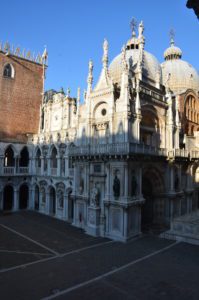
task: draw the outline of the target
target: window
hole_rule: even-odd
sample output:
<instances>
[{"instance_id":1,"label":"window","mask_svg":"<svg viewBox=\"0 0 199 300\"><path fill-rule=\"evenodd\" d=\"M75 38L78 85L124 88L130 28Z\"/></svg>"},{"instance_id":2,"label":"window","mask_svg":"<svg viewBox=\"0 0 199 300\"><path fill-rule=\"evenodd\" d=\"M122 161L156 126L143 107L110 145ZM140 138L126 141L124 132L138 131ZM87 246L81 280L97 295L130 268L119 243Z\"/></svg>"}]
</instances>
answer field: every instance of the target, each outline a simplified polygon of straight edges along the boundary
<instances>
[{"instance_id":1,"label":"window","mask_svg":"<svg viewBox=\"0 0 199 300\"><path fill-rule=\"evenodd\" d=\"M9 78L14 78L14 68L9 64L7 64L4 68L3 75L4 77Z\"/></svg>"}]
</instances>

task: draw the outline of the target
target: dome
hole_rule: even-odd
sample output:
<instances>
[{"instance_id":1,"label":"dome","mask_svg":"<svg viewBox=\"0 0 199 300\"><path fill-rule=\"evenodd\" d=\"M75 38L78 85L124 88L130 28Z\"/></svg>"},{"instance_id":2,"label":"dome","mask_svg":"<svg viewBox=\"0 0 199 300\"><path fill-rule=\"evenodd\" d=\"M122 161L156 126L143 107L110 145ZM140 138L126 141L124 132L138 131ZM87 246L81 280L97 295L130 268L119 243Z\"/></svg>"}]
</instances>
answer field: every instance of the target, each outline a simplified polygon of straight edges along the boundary
<instances>
[{"instance_id":1,"label":"dome","mask_svg":"<svg viewBox=\"0 0 199 300\"><path fill-rule=\"evenodd\" d=\"M194 69L194 67L187 62L183 60L181 60L182 54L182 53L181 49L175 46L174 43L174 37L172 31L171 34L170 47L165 50L164 54L165 62L161 64L162 69L163 83L165 86L169 87L171 91L176 92L181 92L188 89L199 90L199 76L198 72Z\"/></svg>"},{"instance_id":2,"label":"dome","mask_svg":"<svg viewBox=\"0 0 199 300\"><path fill-rule=\"evenodd\" d=\"M146 51L144 51L143 56L143 81L145 81L153 85L155 85L156 79L157 79L157 75L161 76L161 68L159 63L157 59L151 54ZM122 70L122 54L120 54L114 58L110 65L109 69L109 73L114 83L116 83L120 84L121 80ZM131 69L135 70L139 59L139 53L140 55L139 49L128 49L130 50L126 50L126 60Z\"/></svg>"},{"instance_id":3,"label":"dome","mask_svg":"<svg viewBox=\"0 0 199 300\"><path fill-rule=\"evenodd\" d=\"M173 46L169 47L169 48L165 50L164 55L165 60L170 59L173 57L176 58L180 58L182 57L182 53L181 49L175 46Z\"/></svg>"},{"instance_id":4,"label":"dome","mask_svg":"<svg viewBox=\"0 0 199 300\"><path fill-rule=\"evenodd\" d=\"M174 60L168 60L161 64L162 68L163 84L167 84L172 91L174 92L178 92L189 89L197 90L198 92L199 88L199 76L197 72L192 65L185 61L177 59L172 59Z\"/></svg>"}]
</instances>

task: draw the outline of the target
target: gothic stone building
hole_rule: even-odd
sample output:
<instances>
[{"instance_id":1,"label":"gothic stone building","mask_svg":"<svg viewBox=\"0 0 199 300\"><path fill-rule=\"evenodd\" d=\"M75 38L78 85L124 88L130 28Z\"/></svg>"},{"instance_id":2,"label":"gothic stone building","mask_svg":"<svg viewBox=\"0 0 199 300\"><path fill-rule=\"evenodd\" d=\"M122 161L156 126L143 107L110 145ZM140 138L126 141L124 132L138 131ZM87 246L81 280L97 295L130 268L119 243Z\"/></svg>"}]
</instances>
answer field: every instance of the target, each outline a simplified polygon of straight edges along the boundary
<instances>
[{"instance_id":1,"label":"gothic stone building","mask_svg":"<svg viewBox=\"0 0 199 300\"><path fill-rule=\"evenodd\" d=\"M103 47L102 70L96 85L93 89L93 61L89 62L88 84L83 103L80 103L80 90L76 98L70 97L70 90L57 92L53 90L43 93L46 54L36 62L7 52L3 49L0 53L0 95L5 111L0 111L6 117L1 119L3 123L0 128L2 133L1 144L1 183L0 206L1 210L33 209L45 214L70 222L75 226L83 228L87 233L96 236L104 236L123 241L140 234L146 228L155 225L169 227L175 219L198 210L199 204L198 195L199 121L199 74L188 62L182 60L182 51L175 45L172 37L170 46L164 53L165 60L162 64L151 54L145 50L144 25L140 22L137 35L133 28L131 37L123 47L120 54L108 65L108 41L104 41ZM28 96L18 97L18 90ZM24 104L28 105L24 114ZM14 121L9 118L10 113ZM10 102L14 103L11 109ZM23 73L23 67L27 73Z\"/></svg>"}]
</instances>

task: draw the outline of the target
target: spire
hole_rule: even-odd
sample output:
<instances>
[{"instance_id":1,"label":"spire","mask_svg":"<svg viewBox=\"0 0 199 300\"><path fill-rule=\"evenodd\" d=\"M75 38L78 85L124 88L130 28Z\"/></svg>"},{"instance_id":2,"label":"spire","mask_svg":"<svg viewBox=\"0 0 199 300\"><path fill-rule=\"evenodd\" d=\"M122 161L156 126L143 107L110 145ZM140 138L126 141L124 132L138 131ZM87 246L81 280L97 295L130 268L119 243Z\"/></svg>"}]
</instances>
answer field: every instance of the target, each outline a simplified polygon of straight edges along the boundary
<instances>
[{"instance_id":1,"label":"spire","mask_svg":"<svg viewBox=\"0 0 199 300\"><path fill-rule=\"evenodd\" d=\"M78 87L77 92L77 106L76 104L77 110L77 116L79 116L80 100L80 87Z\"/></svg>"},{"instance_id":2,"label":"spire","mask_svg":"<svg viewBox=\"0 0 199 300\"><path fill-rule=\"evenodd\" d=\"M88 86L87 87L87 95L90 94L91 90L92 91L93 75L93 63L91 59L89 62L89 71L87 81Z\"/></svg>"},{"instance_id":3,"label":"spire","mask_svg":"<svg viewBox=\"0 0 199 300\"><path fill-rule=\"evenodd\" d=\"M78 87L77 92L77 102L79 105L80 101L80 87Z\"/></svg>"},{"instance_id":4,"label":"spire","mask_svg":"<svg viewBox=\"0 0 199 300\"><path fill-rule=\"evenodd\" d=\"M66 93L66 97L69 98L70 98L70 88L68 86Z\"/></svg>"},{"instance_id":5,"label":"spire","mask_svg":"<svg viewBox=\"0 0 199 300\"><path fill-rule=\"evenodd\" d=\"M103 56L102 60L103 64L103 67L106 71L108 68L108 42L105 38L104 40L103 47Z\"/></svg>"}]
</instances>

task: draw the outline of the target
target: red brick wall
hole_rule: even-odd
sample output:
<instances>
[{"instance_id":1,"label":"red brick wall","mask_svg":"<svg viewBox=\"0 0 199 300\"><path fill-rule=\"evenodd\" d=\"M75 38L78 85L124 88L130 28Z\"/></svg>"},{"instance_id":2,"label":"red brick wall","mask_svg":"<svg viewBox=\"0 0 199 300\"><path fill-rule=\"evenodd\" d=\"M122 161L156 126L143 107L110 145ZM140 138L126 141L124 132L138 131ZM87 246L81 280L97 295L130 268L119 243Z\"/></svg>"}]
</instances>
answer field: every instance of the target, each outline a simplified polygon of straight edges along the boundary
<instances>
[{"instance_id":1,"label":"red brick wall","mask_svg":"<svg viewBox=\"0 0 199 300\"><path fill-rule=\"evenodd\" d=\"M37 133L39 126L40 105L42 101L43 83L43 67L39 64L28 61L24 59L13 56L6 56L4 53L0 52L0 139L3 140L14 139L12 140L26 141L26 133ZM10 63L14 67L15 73L14 78L5 78L3 75L3 70L6 63Z\"/></svg>"}]
</instances>

